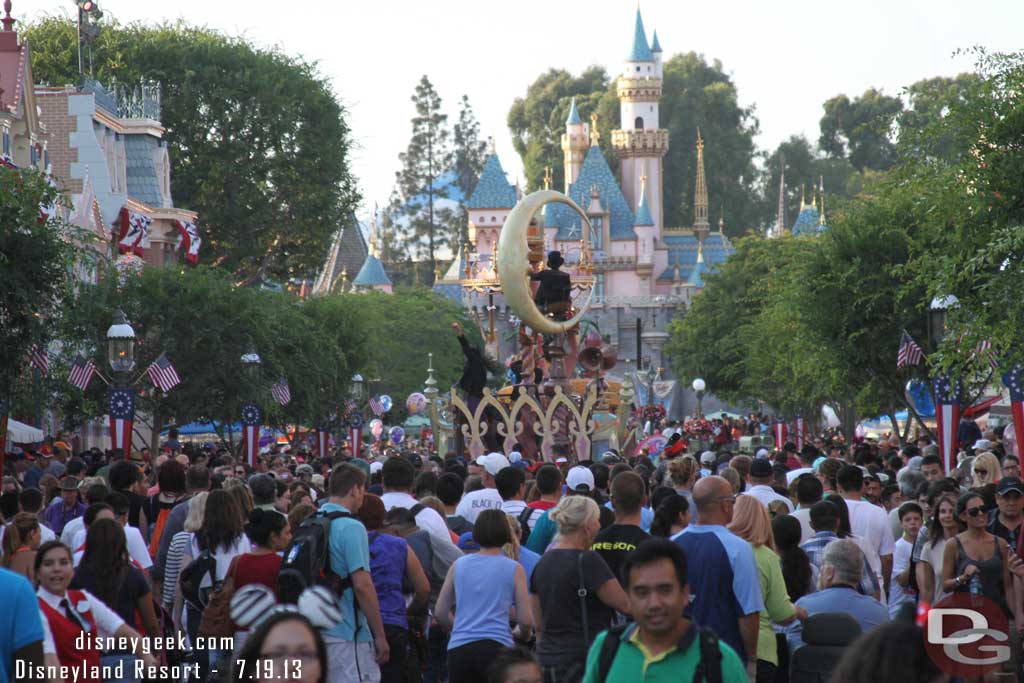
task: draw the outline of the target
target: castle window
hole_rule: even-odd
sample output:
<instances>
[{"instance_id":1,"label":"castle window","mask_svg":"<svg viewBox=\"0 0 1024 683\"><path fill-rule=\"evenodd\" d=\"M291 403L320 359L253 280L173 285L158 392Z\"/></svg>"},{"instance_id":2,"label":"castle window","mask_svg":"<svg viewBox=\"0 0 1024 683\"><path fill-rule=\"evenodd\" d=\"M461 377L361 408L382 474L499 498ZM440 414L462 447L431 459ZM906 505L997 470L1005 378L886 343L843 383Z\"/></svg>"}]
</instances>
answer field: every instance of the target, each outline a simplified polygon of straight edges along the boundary
<instances>
[{"instance_id":1,"label":"castle window","mask_svg":"<svg viewBox=\"0 0 1024 683\"><path fill-rule=\"evenodd\" d=\"M640 70L641 70L639 65L637 65L636 68L636 72L640 72Z\"/></svg>"},{"instance_id":2,"label":"castle window","mask_svg":"<svg viewBox=\"0 0 1024 683\"><path fill-rule=\"evenodd\" d=\"M637 117L634 122L634 126L636 130L643 130L644 128L644 123L642 117Z\"/></svg>"},{"instance_id":3,"label":"castle window","mask_svg":"<svg viewBox=\"0 0 1024 683\"><path fill-rule=\"evenodd\" d=\"M491 216L491 221L492 223L496 222L496 218L495 216Z\"/></svg>"},{"instance_id":4,"label":"castle window","mask_svg":"<svg viewBox=\"0 0 1024 683\"><path fill-rule=\"evenodd\" d=\"M647 68L648 73L649 72L651 71L651 67L649 65Z\"/></svg>"},{"instance_id":5,"label":"castle window","mask_svg":"<svg viewBox=\"0 0 1024 683\"><path fill-rule=\"evenodd\" d=\"M650 107L650 112L654 113L654 108L652 104Z\"/></svg>"}]
</instances>

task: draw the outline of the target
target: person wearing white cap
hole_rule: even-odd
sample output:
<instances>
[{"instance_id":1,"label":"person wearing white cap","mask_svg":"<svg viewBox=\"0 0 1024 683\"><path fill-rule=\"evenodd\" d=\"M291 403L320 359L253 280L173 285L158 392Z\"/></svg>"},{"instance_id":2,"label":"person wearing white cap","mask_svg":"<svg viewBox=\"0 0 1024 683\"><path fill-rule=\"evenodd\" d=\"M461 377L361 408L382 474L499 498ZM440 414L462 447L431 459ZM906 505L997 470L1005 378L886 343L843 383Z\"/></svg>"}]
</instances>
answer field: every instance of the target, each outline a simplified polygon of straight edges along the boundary
<instances>
[{"instance_id":1,"label":"person wearing white cap","mask_svg":"<svg viewBox=\"0 0 1024 683\"><path fill-rule=\"evenodd\" d=\"M701 476L710 476L715 474L714 468L717 457L713 451L705 451L700 455L701 472Z\"/></svg>"},{"instance_id":2,"label":"person wearing white cap","mask_svg":"<svg viewBox=\"0 0 1024 683\"><path fill-rule=\"evenodd\" d=\"M509 461L501 452L491 452L476 459L476 464L482 468L481 476L484 488L465 494L456 509L456 514L464 518L471 523L475 523L477 517L481 511L488 509L501 509L503 501L496 488L495 476L504 468L511 466Z\"/></svg>"},{"instance_id":3,"label":"person wearing white cap","mask_svg":"<svg viewBox=\"0 0 1024 683\"><path fill-rule=\"evenodd\" d=\"M592 498L596 487L593 473L588 467L581 465L576 465L569 470L565 478L567 493L571 495L578 495ZM548 511L545 511L536 522L527 542L527 548L542 555L557 533L557 526L554 521L549 518ZM614 522L614 512L610 509L600 505L601 527L605 528Z\"/></svg>"}]
</instances>

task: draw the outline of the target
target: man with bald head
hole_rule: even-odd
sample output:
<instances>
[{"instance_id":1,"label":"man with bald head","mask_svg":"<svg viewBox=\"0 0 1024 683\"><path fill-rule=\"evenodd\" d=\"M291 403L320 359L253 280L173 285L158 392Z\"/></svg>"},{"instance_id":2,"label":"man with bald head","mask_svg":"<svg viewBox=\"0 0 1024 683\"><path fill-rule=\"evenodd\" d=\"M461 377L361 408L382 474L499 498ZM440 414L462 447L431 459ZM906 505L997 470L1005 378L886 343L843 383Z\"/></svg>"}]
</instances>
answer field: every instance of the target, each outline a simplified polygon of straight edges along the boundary
<instances>
[{"instance_id":1,"label":"man with bald head","mask_svg":"<svg viewBox=\"0 0 1024 683\"><path fill-rule=\"evenodd\" d=\"M723 477L711 476L699 479L691 491L697 516L696 522L678 533L672 540L683 548L687 558L692 599L686 614L698 624L713 629L720 638L732 647L748 665L748 671L754 671L756 661L759 614L764 608L758 571L751 545L725 528L731 520L736 498L729 483Z\"/></svg>"}]
</instances>

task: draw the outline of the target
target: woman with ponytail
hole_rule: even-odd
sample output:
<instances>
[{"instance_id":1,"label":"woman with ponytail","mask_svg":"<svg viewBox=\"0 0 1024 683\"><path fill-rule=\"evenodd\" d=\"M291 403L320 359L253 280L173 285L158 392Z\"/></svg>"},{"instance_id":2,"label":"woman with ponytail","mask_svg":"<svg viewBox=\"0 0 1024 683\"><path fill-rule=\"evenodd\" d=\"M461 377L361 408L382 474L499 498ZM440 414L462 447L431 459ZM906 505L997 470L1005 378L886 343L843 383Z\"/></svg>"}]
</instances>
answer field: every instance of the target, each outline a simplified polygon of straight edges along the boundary
<instances>
[{"instance_id":1,"label":"woman with ponytail","mask_svg":"<svg viewBox=\"0 0 1024 683\"><path fill-rule=\"evenodd\" d=\"M21 512L14 516L13 522L5 528L3 540L3 563L6 568L27 578L30 582L34 582L34 572L33 568L36 552L41 544L41 531L38 519L33 513Z\"/></svg>"}]
</instances>

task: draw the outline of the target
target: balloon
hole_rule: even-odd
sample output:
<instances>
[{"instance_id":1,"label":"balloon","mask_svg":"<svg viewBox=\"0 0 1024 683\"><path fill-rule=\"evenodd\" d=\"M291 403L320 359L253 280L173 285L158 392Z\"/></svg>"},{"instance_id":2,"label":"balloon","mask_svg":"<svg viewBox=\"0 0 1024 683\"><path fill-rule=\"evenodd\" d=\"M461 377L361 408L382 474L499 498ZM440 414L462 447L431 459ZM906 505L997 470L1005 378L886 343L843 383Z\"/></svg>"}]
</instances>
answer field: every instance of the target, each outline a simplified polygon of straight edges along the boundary
<instances>
[{"instance_id":1,"label":"balloon","mask_svg":"<svg viewBox=\"0 0 1024 683\"><path fill-rule=\"evenodd\" d=\"M404 439L405 433L403 428L399 426L396 426L391 428L389 432L390 439L393 444L400 444Z\"/></svg>"},{"instance_id":2,"label":"balloon","mask_svg":"<svg viewBox=\"0 0 1024 683\"><path fill-rule=\"evenodd\" d=\"M383 422L379 419L375 419L370 422L370 429L371 433L375 438L379 439L383 431L384 427Z\"/></svg>"},{"instance_id":3,"label":"balloon","mask_svg":"<svg viewBox=\"0 0 1024 683\"><path fill-rule=\"evenodd\" d=\"M387 395L382 395L378 398L383 408L383 412L386 413L390 411L392 407L393 403L391 397Z\"/></svg>"},{"instance_id":4,"label":"balloon","mask_svg":"<svg viewBox=\"0 0 1024 683\"><path fill-rule=\"evenodd\" d=\"M603 340L600 334L596 330L592 330L585 336L585 346L589 348L599 348L603 345Z\"/></svg>"},{"instance_id":5,"label":"balloon","mask_svg":"<svg viewBox=\"0 0 1024 683\"><path fill-rule=\"evenodd\" d=\"M427 402L425 395L419 392L414 392L408 396L406 407L410 415L415 415L423 411L426 406Z\"/></svg>"}]
</instances>

